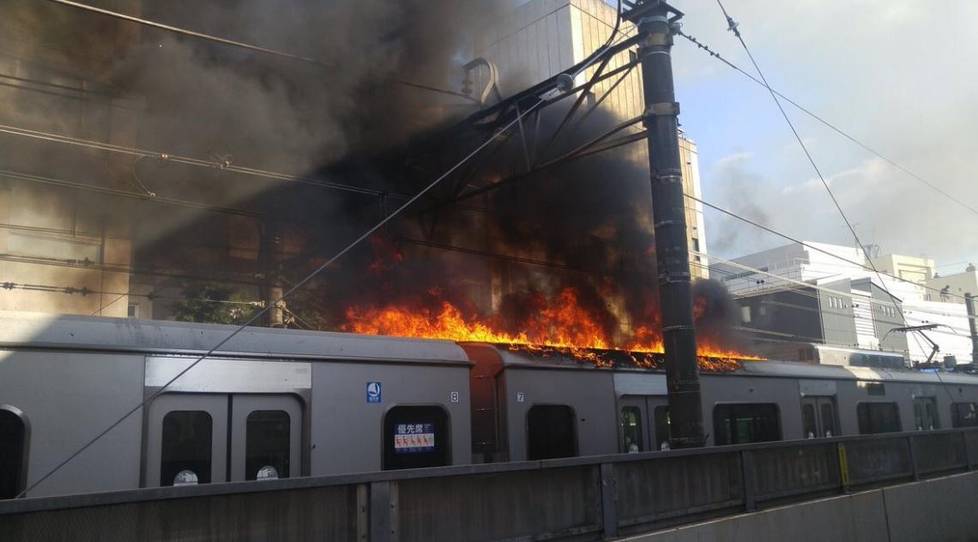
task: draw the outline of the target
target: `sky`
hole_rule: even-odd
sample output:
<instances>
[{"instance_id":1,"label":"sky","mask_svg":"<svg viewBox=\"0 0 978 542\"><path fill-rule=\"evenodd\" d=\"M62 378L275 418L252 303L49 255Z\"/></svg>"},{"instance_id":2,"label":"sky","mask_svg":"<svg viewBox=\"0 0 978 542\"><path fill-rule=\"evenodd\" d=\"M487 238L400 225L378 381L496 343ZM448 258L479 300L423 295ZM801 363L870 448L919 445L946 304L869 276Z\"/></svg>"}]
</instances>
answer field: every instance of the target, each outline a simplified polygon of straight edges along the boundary
<instances>
[{"instance_id":1,"label":"sky","mask_svg":"<svg viewBox=\"0 0 978 542\"><path fill-rule=\"evenodd\" d=\"M978 0L726 0L724 5L735 20L771 86L973 208L978 208L978 47ZM678 37L673 58L682 127L699 145L703 198L790 235L813 241L854 245L852 236L767 91ZM934 258L942 275L962 271L969 261L978 264L978 216L785 104L788 113L864 244L878 244L882 252ZM686 12L683 29L749 72L749 60L713 0L674 0L674 5ZM709 251L726 259L788 242L708 209L706 227Z\"/></svg>"}]
</instances>

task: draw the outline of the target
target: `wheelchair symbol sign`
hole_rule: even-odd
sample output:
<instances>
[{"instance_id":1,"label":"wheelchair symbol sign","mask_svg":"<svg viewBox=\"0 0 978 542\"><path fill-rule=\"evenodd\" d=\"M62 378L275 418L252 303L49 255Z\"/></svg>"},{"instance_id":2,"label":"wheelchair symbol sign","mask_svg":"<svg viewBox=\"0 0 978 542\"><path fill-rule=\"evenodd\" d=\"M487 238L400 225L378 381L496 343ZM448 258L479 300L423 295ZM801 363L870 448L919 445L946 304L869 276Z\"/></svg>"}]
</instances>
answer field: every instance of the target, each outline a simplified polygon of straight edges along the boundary
<instances>
[{"instance_id":1,"label":"wheelchair symbol sign","mask_svg":"<svg viewBox=\"0 0 978 542\"><path fill-rule=\"evenodd\" d=\"M381 403L382 399L382 386L380 382L368 382L366 386L366 399L367 403Z\"/></svg>"}]
</instances>

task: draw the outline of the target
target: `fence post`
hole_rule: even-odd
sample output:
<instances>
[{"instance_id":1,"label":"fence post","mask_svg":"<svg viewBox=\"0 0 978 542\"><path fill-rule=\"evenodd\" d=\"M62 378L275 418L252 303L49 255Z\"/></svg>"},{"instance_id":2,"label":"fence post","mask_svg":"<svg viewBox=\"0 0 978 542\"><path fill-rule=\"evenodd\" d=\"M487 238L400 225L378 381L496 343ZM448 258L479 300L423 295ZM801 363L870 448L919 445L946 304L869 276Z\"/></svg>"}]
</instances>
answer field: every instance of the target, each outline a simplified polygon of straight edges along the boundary
<instances>
[{"instance_id":1,"label":"fence post","mask_svg":"<svg viewBox=\"0 0 978 542\"><path fill-rule=\"evenodd\" d=\"M370 542L397 542L397 484L393 481L380 481L370 483L370 502L369 527Z\"/></svg>"},{"instance_id":2,"label":"fence post","mask_svg":"<svg viewBox=\"0 0 978 542\"><path fill-rule=\"evenodd\" d=\"M915 435L911 434L906 437L908 452L911 465L912 473L912 479L916 481L920 480L917 464L915 450L914 440L914 436Z\"/></svg>"},{"instance_id":3,"label":"fence post","mask_svg":"<svg viewBox=\"0 0 978 542\"><path fill-rule=\"evenodd\" d=\"M370 499L369 487L368 484L356 484L356 524L357 542L369 542Z\"/></svg>"},{"instance_id":4,"label":"fence post","mask_svg":"<svg viewBox=\"0 0 978 542\"><path fill-rule=\"evenodd\" d=\"M756 506L754 480L755 469L753 453L747 450L742 450L740 453L742 472L742 477L744 493L744 502L745 510L749 512L756 510Z\"/></svg>"},{"instance_id":5,"label":"fence post","mask_svg":"<svg viewBox=\"0 0 978 542\"><path fill-rule=\"evenodd\" d=\"M844 444L840 442L836 444L838 456L838 462L840 474L841 490L844 493L848 493L850 484L849 471L847 452Z\"/></svg>"},{"instance_id":6,"label":"fence post","mask_svg":"<svg viewBox=\"0 0 978 542\"><path fill-rule=\"evenodd\" d=\"M601 498L603 531L605 539L618 537L617 485L614 464L608 463L601 463L600 468Z\"/></svg>"},{"instance_id":7,"label":"fence post","mask_svg":"<svg viewBox=\"0 0 978 542\"><path fill-rule=\"evenodd\" d=\"M968 435L966 431L959 431L959 435L961 436L962 440L965 457L966 470L970 471L974 470L974 466L971 459L970 447L968 443Z\"/></svg>"}]
</instances>

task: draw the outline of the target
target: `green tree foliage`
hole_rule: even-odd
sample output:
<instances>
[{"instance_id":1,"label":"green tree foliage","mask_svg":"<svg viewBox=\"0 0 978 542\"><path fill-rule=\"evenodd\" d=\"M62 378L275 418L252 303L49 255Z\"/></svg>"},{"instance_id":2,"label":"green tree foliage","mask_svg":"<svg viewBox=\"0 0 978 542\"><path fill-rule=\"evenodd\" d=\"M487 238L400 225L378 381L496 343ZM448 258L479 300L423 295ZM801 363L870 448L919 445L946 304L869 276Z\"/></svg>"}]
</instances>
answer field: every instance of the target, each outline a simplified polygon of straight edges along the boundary
<instances>
[{"instance_id":1,"label":"green tree foliage","mask_svg":"<svg viewBox=\"0 0 978 542\"><path fill-rule=\"evenodd\" d=\"M260 309L251 303L239 292L230 287L216 284L194 284L184 288L185 299L177 302L174 309L175 319L179 321L208 323L241 324L248 320Z\"/></svg>"}]
</instances>

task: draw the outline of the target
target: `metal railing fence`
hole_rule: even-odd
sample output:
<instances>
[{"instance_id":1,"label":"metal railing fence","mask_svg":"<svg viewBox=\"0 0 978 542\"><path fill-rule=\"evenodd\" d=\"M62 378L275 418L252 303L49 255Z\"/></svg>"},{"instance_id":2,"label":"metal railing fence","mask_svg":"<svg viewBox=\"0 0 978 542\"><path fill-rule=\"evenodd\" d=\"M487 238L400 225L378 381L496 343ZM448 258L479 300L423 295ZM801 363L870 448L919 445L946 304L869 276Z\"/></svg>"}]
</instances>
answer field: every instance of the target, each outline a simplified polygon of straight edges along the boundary
<instances>
[{"instance_id":1,"label":"metal railing fence","mask_svg":"<svg viewBox=\"0 0 978 542\"><path fill-rule=\"evenodd\" d=\"M957 429L777 442L672 451L598 456L515 463L485 464L257 482L245 482L0 501L0 540L7 542L46 540L345 540L361 542L406 542L436 540L595 540L754 509L769 504L804 500L854 490L971 470L978 466L978 429Z\"/></svg>"}]
</instances>

